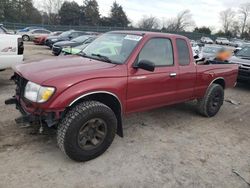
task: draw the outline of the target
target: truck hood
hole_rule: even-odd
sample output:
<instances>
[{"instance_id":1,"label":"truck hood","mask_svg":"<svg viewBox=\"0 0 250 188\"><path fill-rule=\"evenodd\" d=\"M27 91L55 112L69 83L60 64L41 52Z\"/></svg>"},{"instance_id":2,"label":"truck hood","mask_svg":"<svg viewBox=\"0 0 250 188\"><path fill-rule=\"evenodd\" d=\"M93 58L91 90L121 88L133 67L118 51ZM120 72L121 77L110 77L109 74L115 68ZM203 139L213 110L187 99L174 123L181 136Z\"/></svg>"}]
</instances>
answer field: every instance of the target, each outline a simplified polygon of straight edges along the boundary
<instances>
[{"instance_id":1,"label":"truck hood","mask_svg":"<svg viewBox=\"0 0 250 188\"><path fill-rule=\"evenodd\" d=\"M18 65L13 68L16 72L26 79L41 85L49 85L53 86L54 83L63 82L63 84L68 86L87 79L96 78L103 76L104 70L106 69L110 71L111 67L116 67L117 65L104 62L87 58L85 58L78 56L65 56L63 57L59 57L51 59L44 60L36 62Z\"/></svg>"}]
</instances>

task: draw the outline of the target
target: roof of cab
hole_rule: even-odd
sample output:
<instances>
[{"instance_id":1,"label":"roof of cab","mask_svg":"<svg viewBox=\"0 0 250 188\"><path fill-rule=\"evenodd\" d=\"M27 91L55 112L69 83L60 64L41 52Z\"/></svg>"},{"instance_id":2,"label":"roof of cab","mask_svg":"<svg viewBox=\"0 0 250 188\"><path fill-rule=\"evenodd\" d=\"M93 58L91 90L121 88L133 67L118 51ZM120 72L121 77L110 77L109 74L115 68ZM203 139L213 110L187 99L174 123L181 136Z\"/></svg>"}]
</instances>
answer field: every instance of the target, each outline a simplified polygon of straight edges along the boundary
<instances>
[{"instance_id":1,"label":"roof of cab","mask_svg":"<svg viewBox=\"0 0 250 188\"><path fill-rule=\"evenodd\" d=\"M188 38L186 37L181 35L175 34L166 33L158 32L141 31L137 31L133 30L135 31L131 30L132 31L124 30L120 30L116 31L111 31L107 33L121 33L125 34L138 35L144 36L145 35L162 36L175 37L184 38Z\"/></svg>"}]
</instances>

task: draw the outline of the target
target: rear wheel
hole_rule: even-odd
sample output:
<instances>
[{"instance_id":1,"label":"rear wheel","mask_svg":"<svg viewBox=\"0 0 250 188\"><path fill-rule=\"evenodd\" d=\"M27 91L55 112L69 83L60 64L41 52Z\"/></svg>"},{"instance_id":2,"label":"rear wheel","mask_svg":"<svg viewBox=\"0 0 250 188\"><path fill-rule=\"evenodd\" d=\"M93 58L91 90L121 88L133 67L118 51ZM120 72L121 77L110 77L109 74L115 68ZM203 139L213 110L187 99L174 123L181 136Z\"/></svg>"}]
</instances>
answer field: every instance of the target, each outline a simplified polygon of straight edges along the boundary
<instances>
[{"instance_id":1,"label":"rear wheel","mask_svg":"<svg viewBox=\"0 0 250 188\"><path fill-rule=\"evenodd\" d=\"M198 110L201 115L208 117L212 117L216 115L219 111L224 101L224 90L222 86L218 84L212 84L209 88L204 98L198 100Z\"/></svg>"},{"instance_id":2,"label":"rear wheel","mask_svg":"<svg viewBox=\"0 0 250 188\"><path fill-rule=\"evenodd\" d=\"M23 35L22 37L23 41L29 41L30 39L28 35Z\"/></svg>"},{"instance_id":3,"label":"rear wheel","mask_svg":"<svg viewBox=\"0 0 250 188\"><path fill-rule=\"evenodd\" d=\"M115 136L116 132L117 124L117 120L115 115L113 111L107 106L99 102L95 101L86 101L76 106L70 111L67 114L60 124L58 128L57 136L57 140L59 147L67 156L73 160L81 162L93 159L97 157L106 151L111 144Z\"/></svg>"}]
</instances>

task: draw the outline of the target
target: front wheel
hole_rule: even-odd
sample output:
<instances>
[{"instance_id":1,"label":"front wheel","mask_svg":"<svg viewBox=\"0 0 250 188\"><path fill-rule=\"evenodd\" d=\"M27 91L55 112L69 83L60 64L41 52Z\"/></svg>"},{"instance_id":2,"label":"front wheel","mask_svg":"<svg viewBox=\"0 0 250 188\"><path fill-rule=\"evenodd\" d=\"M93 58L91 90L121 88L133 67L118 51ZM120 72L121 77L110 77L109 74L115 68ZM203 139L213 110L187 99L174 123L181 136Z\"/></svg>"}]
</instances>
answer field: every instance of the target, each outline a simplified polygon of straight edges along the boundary
<instances>
[{"instance_id":1,"label":"front wheel","mask_svg":"<svg viewBox=\"0 0 250 188\"><path fill-rule=\"evenodd\" d=\"M203 98L198 100L198 110L200 114L206 117L212 117L216 115L219 111L224 101L224 90L222 86L218 84L212 84L208 89L207 93L206 94Z\"/></svg>"},{"instance_id":2,"label":"front wheel","mask_svg":"<svg viewBox=\"0 0 250 188\"><path fill-rule=\"evenodd\" d=\"M97 157L106 151L111 144L115 136L117 127L117 120L115 115L113 111L106 105L96 101L85 101L76 106L67 113L65 117L59 125L57 133L57 141L60 149L71 159L79 162L86 161L93 159Z\"/></svg>"}]
</instances>

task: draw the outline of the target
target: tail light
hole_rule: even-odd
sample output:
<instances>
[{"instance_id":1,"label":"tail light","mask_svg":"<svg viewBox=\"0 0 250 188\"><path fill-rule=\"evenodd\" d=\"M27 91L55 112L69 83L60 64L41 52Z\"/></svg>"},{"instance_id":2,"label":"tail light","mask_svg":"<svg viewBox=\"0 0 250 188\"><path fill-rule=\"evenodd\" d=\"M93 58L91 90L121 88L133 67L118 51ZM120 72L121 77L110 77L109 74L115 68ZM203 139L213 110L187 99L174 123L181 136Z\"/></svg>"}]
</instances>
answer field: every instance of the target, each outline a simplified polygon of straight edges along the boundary
<instances>
[{"instance_id":1,"label":"tail light","mask_svg":"<svg viewBox=\"0 0 250 188\"><path fill-rule=\"evenodd\" d=\"M22 55L24 51L24 46L22 38L18 38L18 55Z\"/></svg>"}]
</instances>

